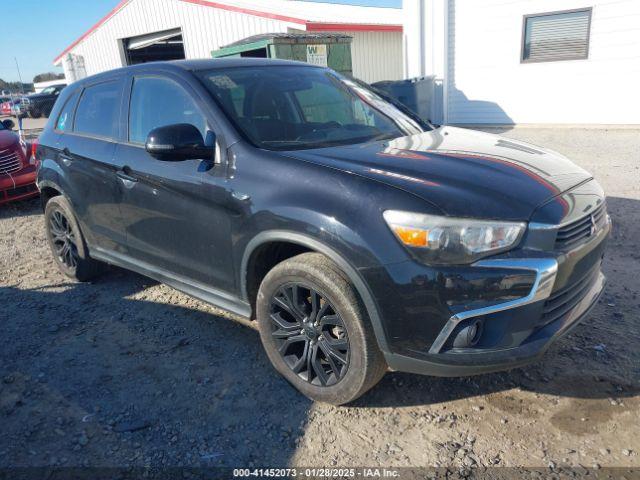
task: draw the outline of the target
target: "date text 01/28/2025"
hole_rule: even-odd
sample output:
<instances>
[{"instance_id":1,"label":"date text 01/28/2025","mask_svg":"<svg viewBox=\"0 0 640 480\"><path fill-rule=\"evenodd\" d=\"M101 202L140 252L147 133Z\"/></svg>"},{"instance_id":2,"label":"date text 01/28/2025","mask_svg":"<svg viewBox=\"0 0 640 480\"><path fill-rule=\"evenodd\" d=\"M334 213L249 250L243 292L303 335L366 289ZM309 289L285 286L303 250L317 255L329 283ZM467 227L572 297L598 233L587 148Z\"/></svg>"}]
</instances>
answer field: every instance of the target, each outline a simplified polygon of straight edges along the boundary
<instances>
[{"instance_id":1,"label":"date text 01/28/2025","mask_svg":"<svg viewBox=\"0 0 640 480\"><path fill-rule=\"evenodd\" d=\"M395 469L381 468L277 468L257 468L252 469L234 469L233 474L234 478L290 478L294 477L313 478L399 478L399 471Z\"/></svg>"}]
</instances>

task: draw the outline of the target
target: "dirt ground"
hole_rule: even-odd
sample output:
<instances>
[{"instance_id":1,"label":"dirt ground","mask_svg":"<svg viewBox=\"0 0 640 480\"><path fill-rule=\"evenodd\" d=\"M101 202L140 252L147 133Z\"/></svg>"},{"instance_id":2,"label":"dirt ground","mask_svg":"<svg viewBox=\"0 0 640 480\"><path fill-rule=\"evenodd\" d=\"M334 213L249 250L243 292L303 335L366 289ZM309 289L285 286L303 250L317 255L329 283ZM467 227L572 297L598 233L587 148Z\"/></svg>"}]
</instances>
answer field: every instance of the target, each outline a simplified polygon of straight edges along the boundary
<instances>
[{"instance_id":1,"label":"dirt ground","mask_svg":"<svg viewBox=\"0 0 640 480\"><path fill-rule=\"evenodd\" d=\"M605 295L588 320L552 348L541 363L513 371L469 378L445 379L389 372L380 384L350 407L336 407L313 403L295 392L269 365L256 332L229 319L225 313L140 276L116 269L91 285L71 283L58 272L45 245L42 216L37 200L0 207L0 468L23 466L231 466L235 467L434 466L604 467L613 466L640 467L640 250L640 132L633 130L515 130L504 135L539 143L562 152L595 174L607 191L614 230L604 268L609 281Z\"/></svg>"},{"instance_id":2,"label":"dirt ground","mask_svg":"<svg viewBox=\"0 0 640 480\"><path fill-rule=\"evenodd\" d=\"M27 117L23 119L23 129L28 130L38 130L44 128L49 118L42 117L37 119L34 119ZM18 122L15 117L5 116L0 116L0 121L7 119L11 119L16 126L14 127L17 129Z\"/></svg>"}]
</instances>

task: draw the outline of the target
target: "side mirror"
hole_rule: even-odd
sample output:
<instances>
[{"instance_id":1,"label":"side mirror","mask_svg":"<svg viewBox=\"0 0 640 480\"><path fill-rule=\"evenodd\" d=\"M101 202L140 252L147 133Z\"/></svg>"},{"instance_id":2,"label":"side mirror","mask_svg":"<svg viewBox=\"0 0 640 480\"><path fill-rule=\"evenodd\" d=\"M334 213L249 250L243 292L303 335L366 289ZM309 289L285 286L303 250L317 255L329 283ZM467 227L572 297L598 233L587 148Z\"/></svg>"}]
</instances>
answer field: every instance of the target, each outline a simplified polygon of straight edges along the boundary
<instances>
[{"instance_id":1,"label":"side mirror","mask_svg":"<svg viewBox=\"0 0 640 480\"><path fill-rule=\"evenodd\" d=\"M13 130L15 126L15 124L11 119L7 119L1 122L6 129L10 130Z\"/></svg>"},{"instance_id":2,"label":"side mirror","mask_svg":"<svg viewBox=\"0 0 640 480\"><path fill-rule=\"evenodd\" d=\"M213 159L215 152L215 147L209 147L205 146L202 135L196 127L190 124L176 124L156 128L150 132L147 138L145 146L147 152L156 159L163 161L180 161L192 159Z\"/></svg>"}]
</instances>

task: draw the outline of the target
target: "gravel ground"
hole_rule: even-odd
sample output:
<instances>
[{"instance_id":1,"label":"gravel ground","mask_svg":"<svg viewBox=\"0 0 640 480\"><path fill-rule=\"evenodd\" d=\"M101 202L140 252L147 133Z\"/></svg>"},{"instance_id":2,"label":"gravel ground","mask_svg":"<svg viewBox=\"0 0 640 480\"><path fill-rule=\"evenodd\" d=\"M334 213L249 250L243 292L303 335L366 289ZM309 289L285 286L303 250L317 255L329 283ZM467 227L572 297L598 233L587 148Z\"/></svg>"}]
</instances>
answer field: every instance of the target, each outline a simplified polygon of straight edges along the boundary
<instances>
[{"instance_id":1,"label":"gravel ground","mask_svg":"<svg viewBox=\"0 0 640 480\"><path fill-rule=\"evenodd\" d=\"M45 245L42 216L37 199L0 208L0 339L0 468L12 466L324 466L434 466L602 467L611 466L640 467L640 355L639 298L640 254L636 248L640 234L640 132L632 130L513 130L504 134L554 148L594 173L608 192L614 231L604 268L609 280L609 288L589 319L551 349L541 363L510 372L457 379L432 378L400 373L388 373L381 383L353 405L339 408L310 402L291 388L268 364L255 331L229 319L227 314L143 277L116 269L91 285L71 283L57 271Z\"/></svg>"}]
</instances>

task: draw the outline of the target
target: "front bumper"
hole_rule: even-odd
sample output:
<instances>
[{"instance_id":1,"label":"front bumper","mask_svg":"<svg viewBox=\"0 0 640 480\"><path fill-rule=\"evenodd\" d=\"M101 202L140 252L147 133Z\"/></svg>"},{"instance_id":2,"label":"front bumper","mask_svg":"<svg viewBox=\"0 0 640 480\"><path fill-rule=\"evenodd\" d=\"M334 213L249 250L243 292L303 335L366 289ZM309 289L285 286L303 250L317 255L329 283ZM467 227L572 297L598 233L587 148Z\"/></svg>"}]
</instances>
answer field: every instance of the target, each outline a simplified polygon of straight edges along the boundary
<instances>
[{"instance_id":1,"label":"front bumper","mask_svg":"<svg viewBox=\"0 0 640 480\"><path fill-rule=\"evenodd\" d=\"M30 165L21 170L12 174L0 174L0 205L10 202L37 196L39 193L36 183L36 166Z\"/></svg>"},{"instance_id":2,"label":"front bumper","mask_svg":"<svg viewBox=\"0 0 640 480\"><path fill-rule=\"evenodd\" d=\"M586 242L569 251L546 251L529 247L465 267L447 268L430 268L409 261L363 272L367 283L373 288L384 326L387 348L383 348L390 369L436 376L464 376L514 368L535 361L556 341L583 320L596 303L605 286L605 278L601 271L601 264L611 226L609 221L600 231ZM460 348L454 341L464 328L479 320L484 325L480 341L476 345Z\"/></svg>"},{"instance_id":3,"label":"front bumper","mask_svg":"<svg viewBox=\"0 0 640 480\"><path fill-rule=\"evenodd\" d=\"M462 353L447 353L433 352L421 357L415 356L411 357L403 355L390 353L385 355L386 361L391 369L413 373L447 377L472 375L497 371L519 367L538 360L555 341L565 335L582 321L596 304L604 289L606 280L604 275L598 270L595 280L583 298L568 312L559 319L544 326L533 333L517 347L494 350L478 350L474 352Z\"/></svg>"}]
</instances>

